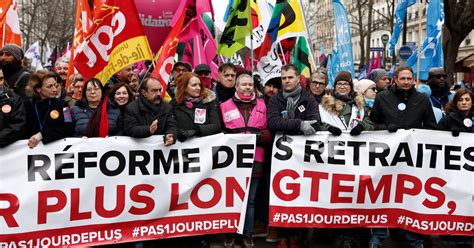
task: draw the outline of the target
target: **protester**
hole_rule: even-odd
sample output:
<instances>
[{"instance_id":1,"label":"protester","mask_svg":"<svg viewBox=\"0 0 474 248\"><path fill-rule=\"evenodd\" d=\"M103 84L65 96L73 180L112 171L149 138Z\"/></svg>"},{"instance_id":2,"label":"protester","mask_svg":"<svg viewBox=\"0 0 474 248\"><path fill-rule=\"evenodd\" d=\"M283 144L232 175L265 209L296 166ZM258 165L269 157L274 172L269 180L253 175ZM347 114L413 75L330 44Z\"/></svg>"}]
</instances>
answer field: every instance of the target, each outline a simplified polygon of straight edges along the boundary
<instances>
[{"instance_id":1,"label":"protester","mask_svg":"<svg viewBox=\"0 0 474 248\"><path fill-rule=\"evenodd\" d=\"M114 85L119 83L121 82L129 84L131 80L132 72L133 74L132 66L130 65L128 66L126 66L119 71L115 73L112 77L108 79L104 87L104 92L107 94Z\"/></svg>"},{"instance_id":2,"label":"protester","mask_svg":"<svg viewBox=\"0 0 474 248\"><path fill-rule=\"evenodd\" d=\"M360 93L354 91L354 87L352 77L350 73L345 71L342 71L337 74L335 81L334 88L330 94L324 96L320 105L319 106L319 111L321 118L321 130L327 130L332 134L338 136L342 133L342 130L350 130L350 135L359 135L363 131L373 130L373 125L367 113L364 98Z\"/></svg>"},{"instance_id":3,"label":"protester","mask_svg":"<svg viewBox=\"0 0 474 248\"><path fill-rule=\"evenodd\" d=\"M307 89L314 97L318 105L321 103L322 99L326 92L326 88L328 80L327 74L325 70L323 69L319 69L318 71L314 72L311 76L311 80L309 84L307 84Z\"/></svg>"},{"instance_id":4,"label":"protester","mask_svg":"<svg viewBox=\"0 0 474 248\"><path fill-rule=\"evenodd\" d=\"M433 106L444 111L445 106L446 106L450 99L450 95L451 95L449 83L447 81L447 76L443 68L438 67L436 68L431 68L428 73L428 80L427 84L431 89L431 95L429 98Z\"/></svg>"},{"instance_id":5,"label":"protester","mask_svg":"<svg viewBox=\"0 0 474 248\"><path fill-rule=\"evenodd\" d=\"M217 103L215 100L215 94L207 88L203 86L201 80L197 74L190 72L185 72L177 79L175 99L170 102L172 106L178 129L178 140L181 142L193 137L199 137L206 136L218 133L221 131L221 126Z\"/></svg>"},{"instance_id":6,"label":"protester","mask_svg":"<svg viewBox=\"0 0 474 248\"><path fill-rule=\"evenodd\" d=\"M27 95L33 98L25 102L25 106L27 121L26 133L29 138L28 142L28 146L32 148L36 147L41 141L45 144L61 139L72 136L74 132L70 108L64 100L56 98L57 94L56 80L54 74L51 72L41 70L33 73L27 87Z\"/></svg>"},{"instance_id":7,"label":"protester","mask_svg":"<svg viewBox=\"0 0 474 248\"><path fill-rule=\"evenodd\" d=\"M138 75L134 72L133 71L130 79L130 83L129 86L133 93L134 97L138 97L139 93L138 90L140 82L140 77L139 79Z\"/></svg>"},{"instance_id":8,"label":"protester","mask_svg":"<svg viewBox=\"0 0 474 248\"><path fill-rule=\"evenodd\" d=\"M118 108L119 108L123 116L125 109L126 106L135 99L135 97L130 87L125 83L119 83L114 86L110 91L108 97L109 95L110 102L116 106Z\"/></svg>"},{"instance_id":9,"label":"protester","mask_svg":"<svg viewBox=\"0 0 474 248\"><path fill-rule=\"evenodd\" d=\"M98 79L92 78L85 83L82 95L82 100L78 101L72 109L73 118L75 125L75 136L98 137L114 136L121 131L122 123L122 117L120 109L112 105L108 101L108 99L104 93L104 87Z\"/></svg>"},{"instance_id":10,"label":"protester","mask_svg":"<svg viewBox=\"0 0 474 248\"><path fill-rule=\"evenodd\" d=\"M387 90L377 94L375 102L370 117L374 124L376 130L387 130L390 132L395 132L399 129L421 128L430 129L438 129L431 105L427 96L420 92L416 91L414 84L413 71L410 67L403 66L394 71L394 80L395 84L391 86ZM371 247L381 247L382 243L388 236L388 229L373 229L371 237L369 242ZM409 246L417 248L423 247L423 239L421 235L407 231L401 231L409 242Z\"/></svg>"},{"instance_id":11,"label":"protester","mask_svg":"<svg viewBox=\"0 0 474 248\"><path fill-rule=\"evenodd\" d=\"M23 138L26 124L26 115L23 102L19 96L10 89L5 83L2 70L0 68L0 136L0 148L2 148L22 138Z\"/></svg>"},{"instance_id":12,"label":"protester","mask_svg":"<svg viewBox=\"0 0 474 248\"><path fill-rule=\"evenodd\" d=\"M168 83L167 92L168 94L171 98L172 100L175 96L175 94L176 82L180 75L185 72L190 72L192 71L192 67L189 63L180 61L178 61L173 65L172 72L172 80Z\"/></svg>"},{"instance_id":13,"label":"protester","mask_svg":"<svg viewBox=\"0 0 474 248\"><path fill-rule=\"evenodd\" d=\"M254 88L252 75L247 74L242 74L236 78L236 91L233 97L220 105L222 117L226 133L245 133L256 134L257 142L252 173L252 178L250 183L248 200L243 233L244 238L242 245L244 248L255 247L252 237L254 225L254 217L255 197L260 177L262 177L263 173L264 151L262 145L271 142L272 138L271 132L267 129L266 114L266 106L263 99L257 97L256 91ZM235 238L231 236L227 236L223 246L228 247L233 247L235 242Z\"/></svg>"},{"instance_id":14,"label":"protester","mask_svg":"<svg viewBox=\"0 0 474 248\"><path fill-rule=\"evenodd\" d=\"M138 98L126 106L124 117L124 134L136 138L142 138L149 137L152 135L164 135L164 142L165 146L170 146L175 143L177 135L176 121L172 114L172 109L170 105L162 101L162 87L158 79L151 77L144 79L140 87L140 94Z\"/></svg>"},{"instance_id":15,"label":"protester","mask_svg":"<svg viewBox=\"0 0 474 248\"><path fill-rule=\"evenodd\" d=\"M75 100L77 101L82 99L82 93L84 81L84 78L79 74L73 74L72 76L71 74L70 80L72 87L73 91L71 97Z\"/></svg>"},{"instance_id":16,"label":"protester","mask_svg":"<svg viewBox=\"0 0 474 248\"><path fill-rule=\"evenodd\" d=\"M206 87L206 88L214 91L215 89L215 83L213 80L210 67L206 64L199 64L194 68L194 72L198 75L202 82L204 87Z\"/></svg>"},{"instance_id":17,"label":"protester","mask_svg":"<svg viewBox=\"0 0 474 248\"><path fill-rule=\"evenodd\" d=\"M473 110L473 96L472 92L466 89L459 89L455 94L452 101L449 102L446 107L446 115L440 120L439 125L439 129L442 130L451 131L453 136L457 137L462 132L466 132L473 133L474 131L472 124Z\"/></svg>"},{"instance_id":18,"label":"protester","mask_svg":"<svg viewBox=\"0 0 474 248\"><path fill-rule=\"evenodd\" d=\"M0 50L0 69L2 69L5 81L11 89L23 99L27 97L25 89L29 81L31 75L26 68L22 67L22 61L24 58L24 52L20 47L15 44L5 44Z\"/></svg>"},{"instance_id":19,"label":"protester","mask_svg":"<svg viewBox=\"0 0 474 248\"><path fill-rule=\"evenodd\" d=\"M299 75L298 70L294 64L288 64L281 67L282 90L270 99L267 110L268 125L269 129L275 132L282 132L285 134L296 135L300 134L309 135L313 135L319 130L320 118L317 103L313 96L308 92L303 90L299 82ZM306 239L305 236L305 231L300 229L280 229L279 232L285 237L279 240L279 247L285 247L289 245L292 247L298 247L300 239L303 243Z\"/></svg>"},{"instance_id":20,"label":"protester","mask_svg":"<svg viewBox=\"0 0 474 248\"><path fill-rule=\"evenodd\" d=\"M265 102L267 106L271 98L272 97L278 93L282 86L281 79L281 77L270 78L265 84L265 86L263 89L263 98L265 101Z\"/></svg>"},{"instance_id":21,"label":"protester","mask_svg":"<svg viewBox=\"0 0 474 248\"><path fill-rule=\"evenodd\" d=\"M374 69L370 74L368 79L372 80L374 83L375 81L377 93L379 93L387 89L390 85L389 75L388 74L386 70L382 69Z\"/></svg>"},{"instance_id":22,"label":"protester","mask_svg":"<svg viewBox=\"0 0 474 248\"><path fill-rule=\"evenodd\" d=\"M57 81L57 82L62 84L63 85L66 83L68 70L69 66L69 58L65 57L61 57L55 62L54 71L60 76L60 80Z\"/></svg>"},{"instance_id":23,"label":"protester","mask_svg":"<svg viewBox=\"0 0 474 248\"><path fill-rule=\"evenodd\" d=\"M360 93L364 98L365 106L366 110L367 110L366 114L368 117L375 101L376 93L376 84L371 80L367 79L363 79L354 83L354 91Z\"/></svg>"},{"instance_id":24,"label":"protester","mask_svg":"<svg viewBox=\"0 0 474 248\"><path fill-rule=\"evenodd\" d=\"M215 89L217 100L220 103L224 102L232 98L235 92L235 81L237 72L236 69L235 65L231 63L224 63L219 66L218 72L218 76L219 78L216 86Z\"/></svg>"}]
</instances>

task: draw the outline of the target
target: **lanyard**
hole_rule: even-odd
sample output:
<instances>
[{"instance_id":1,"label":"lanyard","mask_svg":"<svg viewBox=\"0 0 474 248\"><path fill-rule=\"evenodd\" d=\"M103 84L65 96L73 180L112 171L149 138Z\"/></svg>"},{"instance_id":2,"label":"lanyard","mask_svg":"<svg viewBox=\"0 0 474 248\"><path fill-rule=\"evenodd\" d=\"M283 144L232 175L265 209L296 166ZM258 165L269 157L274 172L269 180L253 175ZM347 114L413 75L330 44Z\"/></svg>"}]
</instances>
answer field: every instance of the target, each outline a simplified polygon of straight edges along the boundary
<instances>
[{"instance_id":1,"label":"lanyard","mask_svg":"<svg viewBox=\"0 0 474 248\"><path fill-rule=\"evenodd\" d=\"M43 122L41 122L41 121L38 108L38 102L35 102L35 107L36 117L37 117L40 129L40 132L42 132L44 128L48 113L49 113L51 104L51 100L48 100L48 108L43 119Z\"/></svg>"}]
</instances>

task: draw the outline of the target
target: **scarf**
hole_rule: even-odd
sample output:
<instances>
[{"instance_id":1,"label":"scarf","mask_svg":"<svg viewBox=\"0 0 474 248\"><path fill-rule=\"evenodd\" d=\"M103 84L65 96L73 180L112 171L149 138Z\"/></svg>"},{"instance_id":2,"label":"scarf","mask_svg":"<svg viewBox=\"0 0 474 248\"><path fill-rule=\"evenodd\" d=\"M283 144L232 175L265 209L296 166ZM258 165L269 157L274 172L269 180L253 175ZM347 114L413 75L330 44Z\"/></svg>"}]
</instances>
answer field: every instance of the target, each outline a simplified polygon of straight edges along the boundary
<instances>
[{"instance_id":1,"label":"scarf","mask_svg":"<svg viewBox=\"0 0 474 248\"><path fill-rule=\"evenodd\" d=\"M160 108L161 102L160 103L160 104L155 105L151 103L142 95L140 95L139 98L140 101L144 104L146 108L154 113L156 113L158 112Z\"/></svg>"},{"instance_id":2,"label":"scarf","mask_svg":"<svg viewBox=\"0 0 474 248\"><path fill-rule=\"evenodd\" d=\"M249 96L246 96L238 91L236 91L234 95L234 98L240 102L249 103L255 100L256 96L255 92L251 93L253 94Z\"/></svg>"},{"instance_id":3,"label":"scarf","mask_svg":"<svg viewBox=\"0 0 474 248\"><path fill-rule=\"evenodd\" d=\"M296 89L291 92L288 92L283 89L282 93L284 98L287 102L286 109L288 112L288 116L290 119L294 119L295 117L296 104L298 101L301 95L302 89L300 85L298 84Z\"/></svg>"},{"instance_id":4,"label":"scarf","mask_svg":"<svg viewBox=\"0 0 474 248\"><path fill-rule=\"evenodd\" d=\"M203 100L202 99L201 97L192 97L186 96L185 101L185 105L188 109L192 109L193 108L195 104L199 103Z\"/></svg>"},{"instance_id":5,"label":"scarf","mask_svg":"<svg viewBox=\"0 0 474 248\"><path fill-rule=\"evenodd\" d=\"M106 97L105 100L102 101L101 108L101 117L99 127L99 137L104 137L108 136L109 127L107 109L107 104L108 102Z\"/></svg>"},{"instance_id":6,"label":"scarf","mask_svg":"<svg viewBox=\"0 0 474 248\"><path fill-rule=\"evenodd\" d=\"M219 102L224 102L233 97L235 92L235 88L227 88L223 87L221 83L218 83L216 86L216 94Z\"/></svg>"}]
</instances>

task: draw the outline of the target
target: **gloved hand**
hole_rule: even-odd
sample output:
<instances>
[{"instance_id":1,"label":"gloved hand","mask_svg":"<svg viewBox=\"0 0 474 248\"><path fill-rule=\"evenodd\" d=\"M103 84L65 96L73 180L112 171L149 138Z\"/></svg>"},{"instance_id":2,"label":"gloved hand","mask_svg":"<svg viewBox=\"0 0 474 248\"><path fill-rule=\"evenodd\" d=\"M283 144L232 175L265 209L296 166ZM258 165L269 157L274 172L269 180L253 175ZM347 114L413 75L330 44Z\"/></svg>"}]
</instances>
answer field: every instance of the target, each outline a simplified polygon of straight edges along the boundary
<instances>
[{"instance_id":1,"label":"gloved hand","mask_svg":"<svg viewBox=\"0 0 474 248\"><path fill-rule=\"evenodd\" d=\"M397 132L398 128L395 124L390 124L387 126L387 130L392 133L395 132Z\"/></svg>"},{"instance_id":2,"label":"gloved hand","mask_svg":"<svg viewBox=\"0 0 474 248\"><path fill-rule=\"evenodd\" d=\"M180 142L184 142L187 139L196 135L196 130L192 129L188 130L180 130L178 135L178 139Z\"/></svg>"},{"instance_id":3,"label":"gloved hand","mask_svg":"<svg viewBox=\"0 0 474 248\"><path fill-rule=\"evenodd\" d=\"M458 137L460 133L460 129L457 127L453 127L451 128L452 136L457 137Z\"/></svg>"},{"instance_id":4,"label":"gloved hand","mask_svg":"<svg viewBox=\"0 0 474 248\"><path fill-rule=\"evenodd\" d=\"M359 123L350 131L350 135L352 136L356 136L360 135L363 130L364 130L364 126L360 123Z\"/></svg>"},{"instance_id":5,"label":"gloved hand","mask_svg":"<svg viewBox=\"0 0 474 248\"><path fill-rule=\"evenodd\" d=\"M300 125L300 129L304 134L305 135L311 135L316 133L316 131L311 125L317 122L317 120L313 120L309 121L302 121Z\"/></svg>"},{"instance_id":6,"label":"gloved hand","mask_svg":"<svg viewBox=\"0 0 474 248\"><path fill-rule=\"evenodd\" d=\"M316 132L321 130L320 127L320 123L316 121L316 122L311 125L315 130Z\"/></svg>"},{"instance_id":7,"label":"gloved hand","mask_svg":"<svg viewBox=\"0 0 474 248\"><path fill-rule=\"evenodd\" d=\"M333 126L329 126L328 130L331 134L336 136L340 136L342 132L342 130L337 127Z\"/></svg>"}]
</instances>

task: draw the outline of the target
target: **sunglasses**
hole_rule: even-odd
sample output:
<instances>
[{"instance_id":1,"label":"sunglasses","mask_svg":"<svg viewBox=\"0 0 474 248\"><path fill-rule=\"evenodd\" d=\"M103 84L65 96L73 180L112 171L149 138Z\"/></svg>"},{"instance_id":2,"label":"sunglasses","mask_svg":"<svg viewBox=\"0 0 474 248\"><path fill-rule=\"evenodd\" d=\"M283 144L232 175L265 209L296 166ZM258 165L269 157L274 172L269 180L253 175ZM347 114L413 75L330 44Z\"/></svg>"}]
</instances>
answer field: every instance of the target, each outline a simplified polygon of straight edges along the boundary
<instances>
[{"instance_id":1,"label":"sunglasses","mask_svg":"<svg viewBox=\"0 0 474 248\"><path fill-rule=\"evenodd\" d=\"M446 74L436 74L432 76L436 77L438 79L445 78L446 80L447 76Z\"/></svg>"}]
</instances>

